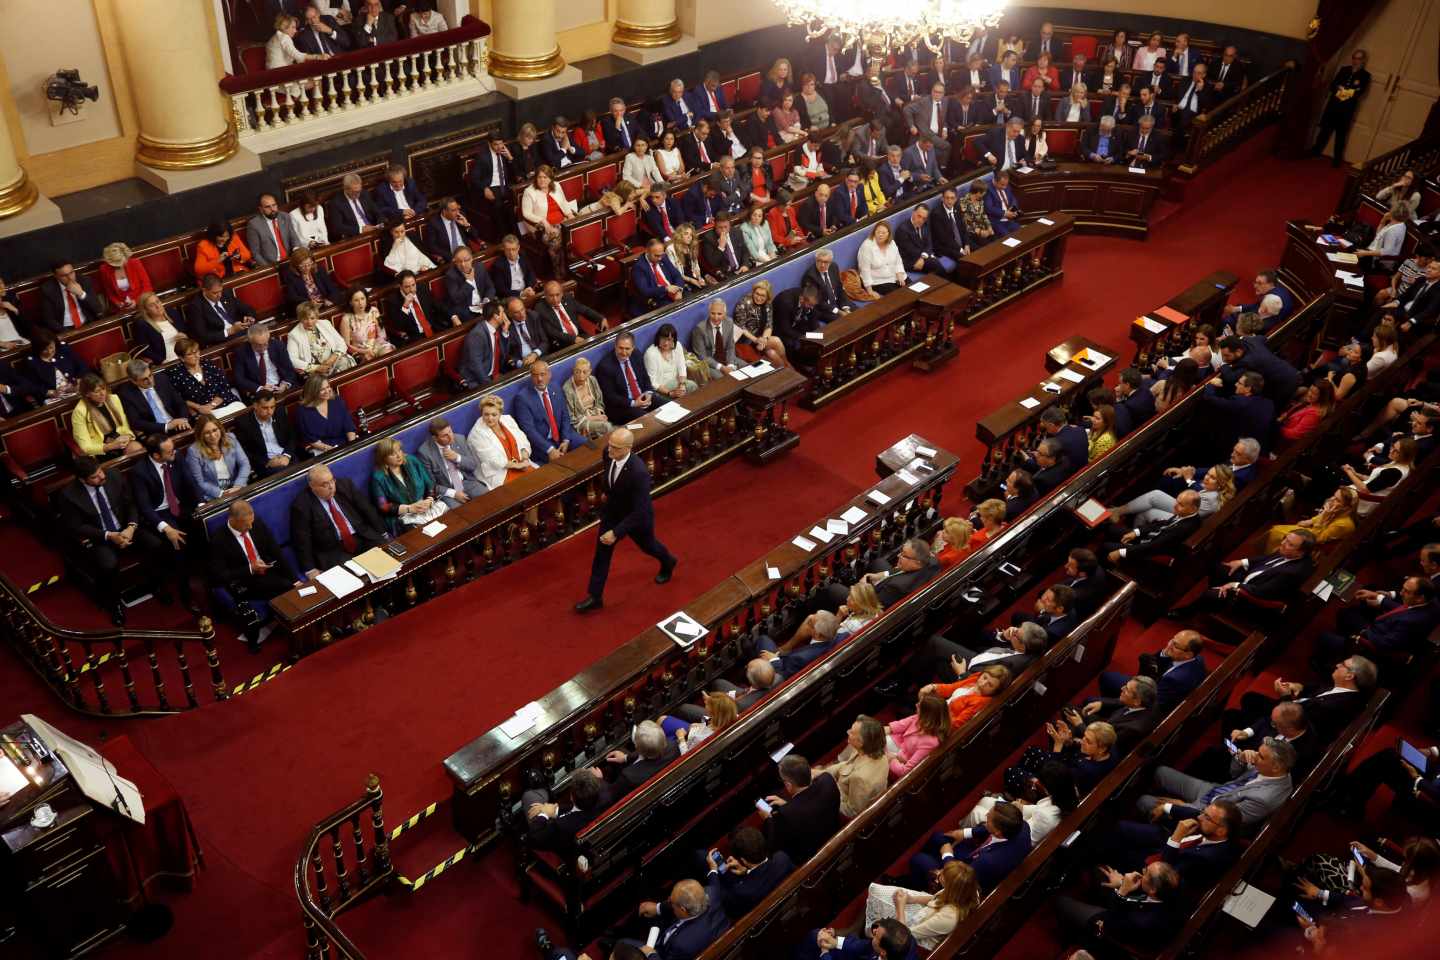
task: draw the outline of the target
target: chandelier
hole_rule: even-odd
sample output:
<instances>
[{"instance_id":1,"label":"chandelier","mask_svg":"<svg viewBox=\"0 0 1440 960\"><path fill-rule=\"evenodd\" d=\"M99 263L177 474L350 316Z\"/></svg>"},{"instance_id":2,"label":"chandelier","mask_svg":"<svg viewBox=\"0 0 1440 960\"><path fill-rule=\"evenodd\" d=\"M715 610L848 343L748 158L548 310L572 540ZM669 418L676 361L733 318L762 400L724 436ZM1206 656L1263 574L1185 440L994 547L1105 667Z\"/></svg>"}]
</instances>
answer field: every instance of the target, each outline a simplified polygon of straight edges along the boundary
<instances>
[{"instance_id":1,"label":"chandelier","mask_svg":"<svg viewBox=\"0 0 1440 960\"><path fill-rule=\"evenodd\" d=\"M878 58L910 46L922 44L933 53L940 53L947 39L966 45L978 29L998 26L1005 7L1005 0L775 0L790 26L804 25L809 40L830 36L841 40L846 49L861 43L871 57Z\"/></svg>"}]
</instances>

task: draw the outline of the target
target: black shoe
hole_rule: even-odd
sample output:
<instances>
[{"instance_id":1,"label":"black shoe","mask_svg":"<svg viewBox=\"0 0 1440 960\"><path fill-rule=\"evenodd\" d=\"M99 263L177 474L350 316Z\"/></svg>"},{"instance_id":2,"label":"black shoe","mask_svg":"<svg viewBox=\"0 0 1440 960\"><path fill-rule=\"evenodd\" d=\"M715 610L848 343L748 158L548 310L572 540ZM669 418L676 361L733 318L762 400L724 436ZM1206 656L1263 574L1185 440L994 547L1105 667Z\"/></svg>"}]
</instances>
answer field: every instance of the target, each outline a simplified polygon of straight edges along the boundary
<instances>
[{"instance_id":1,"label":"black shoe","mask_svg":"<svg viewBox=\"0 0 1440 960\"><path fill-rule=\"evenodd\" d=\"M1164 619L1180 621L1188 620L1193 615L1193 611L1189 608L1183 606L1170 609L1164 615Z\"/></svg>"},{"instance_id":2,"label":"black shoe","mask_svg":"<svg viewBox=\"0 0 1440 960\"><path fill-rule=\"evenodd\" d=\"M670 563L661 567L660 571L653 580L657 584L663 584L668 583L672 578L672 574L679 560L672 560Z\"/></svg>"},{"instance_id":3,"label":"black shoe","mask_svg":"<svg viewBox=\"0 0 1440 960\"><path fill-rule=\"evenodd\" d=\"M584 599L576 604L575 603L574 609L576 613L583 614L603 608L603 601L593 596L588 596Z\"/></svg>"},{"instance_id":4,"label":"black shoe","mask_svg":"<svg viewBox=\"0 0 1440 960\"><path fill-rule=\"evenodd\" d=\"M547 930L543 928L536 928L534 935L534 940L543 960L550 960L554 952L554 947Z\"/></svg>"}]
</instances>

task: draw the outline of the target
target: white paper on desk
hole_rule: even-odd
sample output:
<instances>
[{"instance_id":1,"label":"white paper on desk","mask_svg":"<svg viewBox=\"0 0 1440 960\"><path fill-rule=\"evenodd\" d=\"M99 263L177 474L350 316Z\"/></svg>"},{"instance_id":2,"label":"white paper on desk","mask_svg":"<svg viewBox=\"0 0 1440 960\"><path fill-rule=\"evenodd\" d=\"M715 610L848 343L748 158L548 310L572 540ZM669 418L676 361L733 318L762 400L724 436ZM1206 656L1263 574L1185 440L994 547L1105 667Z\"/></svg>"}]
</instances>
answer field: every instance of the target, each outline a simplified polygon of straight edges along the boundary
<instances>
[{"instance_id":1,"label":"white paper on desk","mask_svg":"<svg viewBox=\"0 0 1440 960\"><path fill-rule=\"evenodd\" d=\"M1063 368L1058 371L1057 376L1075 383L1082 383L1085 379L1084 375L1070 368Z\"/></svg>"},{"instance_id":2,"label":"white paper on desk","mask_svg":"<svg viewBox=\"0 0 1440 960\"><path fill-rule=\"evenodd\" d=\"M1051 226L1055 225L1055 221L1044 217L1037 218L1037 223L1047 226Z\"/></svg>"},{"instance_id":3,"label":"white paper on desk","mask_svg":"<svg viewBox=\"0 0 1440 960\"><path fill-rule=\"evenodd\" d=\"M884 506L891 501L891 497L879 490L872 490L866 495L868 499L880 506Z\"/></svg>"},{"instance_id":4,"label":"white paper on desk","mask_svg":"<svg viewBox=\"0 0 1440 960\"><path fill-rule=\"evenodd\" d=\"M826 529L831 533L842 536L848 535L849 531L849 524L845 520L832 518L826 520Z\"/></svg>"},{"instance_id":5,"label":"white paper on desk","mask_svg":"<svg viewBox=\"0 0 1440 960\"><path fill-rule=\"evenodd\" d=\"M1147 331L1154 334L1160 334L1166 332L1168 328L1166 325L1147 316L1138 319L1138 323Z\"/></svg>"},{"instance_id":6,"label":"white paper on desk","mask_svg":"<svg viewBox=\"0 0 1440 960\"><path fill-rule=\"evenodd\" d=\"M773 371L777 368L767 360L761 360L745 368L751 378L755 378Z\"/></svg>"},{"instance_id":7,"label":"white paper on desk","mask_svg":"<svg viewBox=\"0 0 1440 960\"><path fill-rule=\"evenodd\" d=\"M1349 271L1337 270L1334 277L1341 280L1348 285L1359 286L1363 287L1364 283L1363 276Z\"/></svg>"},{"instance_id":8,"label":"white paper on desk","mask_svg":"<svg viewBox=\"0 0 1440 960\"><path fill-rule=\"evenodd\" d=\"M656 418L665 424L672 424L678 422L691 414L690 410L677 402L672 401L659 408L655 413Z\"/></svg>"},{"instance_id":9,"label":"white paper on desk","mask_svg":"<svg viewBox=\"0 0 1440 960\"><path fill-rule=\"evenodd\" d=\"M1127 168L1129 172L1143 175L1147 173L1147 169L1143 167L1131 166Z\"/></svg>"},{"instance_id":10,"label":"white paper on desk","mask_svg":"<svg viewBox=\"0 0 1440 960\"><path fill-rule=\"evenodd\" d=\"M792 742L787 742L770 754L773 763L778 764L782 760L793 750L794 746Z\"/></svg>"},{"instance_id":11,"label":"white paper on desk","mask_svg":"<svg viewBox=\"0 0 1440 960\"><path fill-rule=\"evenodd\" d=\"M446 524L442 521L437 519L422 527L421 532L427 536L432 538L438 535L446 529Z\"/></svg>"},{"instance_id":12,"label":"white paper on desk","mask_svg":"<svg viewBox=\"0 0 1440 960\"><path fill-rule=\"evenodd\" d=\"M516 711L514 715L518 717L524 716L538 719L543 710L538 701L533 701Z\"/></svg>"},{"instance_id":13,"label":"white paper on desk","mask_svg":"<svg viewBox=\"0 0 1440 960\"><path fill-rule=\"evenodd\" d=\"M905 469L900 469L895 475L908 485L914 485L918 483L918 478Z\"/></svg>"},{"instance_id":14,"label":"white paper on desk","mask_svg":"<svg viewBox=\"0 0 1440 960\"><path fill-rule=\"evenodd\" d=\"M817 545L803 536L797 536L790 541L798 548L807 552L813 550Z\"/></svg>"},{"instance_id":15,"label":"white paper on desk","mask_svg":"<svg viewBox=\"0 0 1440 960\"><path fill-rule=\"evenodd\" d=\"M776 566L767 565L766 570L767 578L770 580L778 580L782 578L780 570Z\"/></svg>"},{"instance_id":16,"label":"white paper on desk","mask_svg":"<svg viewBox=\"0 0 1440 960\"><path fill-rule=\"evenodd\" d=\"M917 445L915 449L916 454L922 457L934 457L937 452L934 448L931 448Z\"/></svg>"},{"instance_id":17,"label":"white paper on desk","mask_svg":"<svg viewBox=\"0 0 1440 960\"><path fill-rule=\"evenodd\" d=\"M363 566L355 559L351 559L344 562L345 568L358 577L363 578L366 576L367 572Z\"/></svg>"},{"instance_id":18,"label":"white paper on desk","mask_svg":"<svg viewBox=\"0 0 1440 960\"><path fill-rule=\"evenodd\" d=\"M1016 168L1018 173L1027 174L1033 172L1034 168L1027 166L1021 166Z\"/></svg>"},{"instance_id":19,"label":"white paper on desk","mask_svg":"<svg viewBox=\"0 0 1440 960\"><path fill-rule=\"evenodd\" d=\"M866 513L860 506L853 506L842 514L842 519L848 523L852 524L857 523L865 519Z\"/></svg>"},{"instance_id":20,"label":"white paper on desk","mask_svg":"<svg viewBox=\"0 0 1440 960\"><path fill-rule=\"evenodd\" d=\"M315 577L316 581L327 589L336 599L340 599L363 588L363 582L343 566L337 566L320 573Z\"/></svg>"},{"instance_id":21,"label":"white paper on desk","mask_svg":"<svg viewBox=\"0 0 1440 960\"><path fill-rule=\"evenodd\" d=\"M318 592L316 587L312 586L305 586L307 587L302 587L297 590L297 595L301 597L307 597L315 594Z\"/></svg>"},{"instance_id":22,"label":"white paper on desk","mask_svg":"<svg viewBox=\"0 0 1440 960\"><path fill-rule=\"evenodd\" d=\"M642 422L635 422L626 425L627 429L631 430L632 432L637 431L642 429L644 425Z\"/></svg>"},{"instance_id":23,"label":"white paper on desk","mask_svg":"<svg viewBox=\"0 0 1440 960\"><path fill-rule=\"evenodd\" d=\"M834 534L818 525L811 528L808 532L808 536L817 540L822 543L828 544L834 538Z\"/></svg>"},{"instance_id":24,"label":"white paper on desk","mask_svg":"<svg viewBox=\"0 0 1440 960\"><path fill-rule=\"evenodd\" d=\"M211 410L211 415L219 419L223 419L232 415L237 414L246 410L245 404L239 401L234 401Z\"/></svg>"},{"instance_id":25,"label":"white paper on desk","mask_svg":"<svg viewBox=\"0 0 1440 960\"><path fill-rule=\"evenodd\" d=\"M1330 581L1326 580L1316 586L1312 592L1316 596L1323 601L1328 601L1333 593L1333 585Z\"/></svg>"},{"instance_id":26,"label":"white paper on desk","mask_svg":"<svg viewBox=\"0 0 1440 960\"><path fill-rule=\"evenodd\" d=\"M1222 909L1226 913L1232 916L1254 929L1274 903L1276 898L1251 884L1243 882L1226 899Z\"/></svg>"},{"instance_id":27,"label":"white paper on desk","mask_svg":"<svg viewBox=\"0 0 1440 960\"><path fill-rule=\"evenodd\" d=\"M1062 391L1061 385L1051 382L1046 382L1041 384L1041 389L1048 393L1059 395Z\"/></svg>"},{"instance_id":28,"label":"white paper on desk","mask_svg":"<svg viewBox=\"0 0 1440 960\"><path fill-rule=\"evenodd\" d=\"M502 733L513 739L518 738L521 734L535 726L536 718L532 716L524 716L517 714L510 719L502 723L500 728Z\"/></svg>"},{"instance_id":29,"label":"white paper on desk","mask_svg":"<svg viewBox=\"0 0 1440 960\"><path fill-rule=\"evenodd\" d=\"M1087 348L1083 357L1077 358L1077 362L1086 367L1093 370L1098 370L1099 368L1112 361L1112 358L1092 348Z\"/></svg>"},{"instance_id":30,"label":"white paper on desk","mask_svg":"<svg viewBox=\"0 0 1440 960\"><path fill-rule=\"evenodd\" d=\"M917 281L909 285L909 289L917 293L922 293L930 289L930 285L923 281Z\"/></svg>"},{"instance_id":31,"label":"white paper on desk","mask_svg":"<svg viewBox=\"0 0 1440 960\"><path fill-rule=\"evenodd\" d=\"M76 784L86 796L101 806L111 807L117 794L124 800L124 806L115 805L120 813L143 825L146 819L143 798L135 784L122 776L114 764L92 747L66 734L33 715L26 714L21 717L62 761L69 770Z\"/></svg>"},{"instance_id":32,"label":"white paper on desk","mask_svg":"<svg viewBox=\"0 0 1440 960\"><path fill-rule=\"evenodd\" d=\"M1039 406L1042 400L1032 397L1027 397L1020 400L1019 403L1024 409L1032 409Z\"/></svg>"},{"instance_id":33,"label":"white paper on desk","mask_svg":"<svg viewBox=\"0 0 1440 960\"><path fill-rule=\"evenodd\" d=\"M1015 247L1021 245L1021 240L1013 237L1008 237L1002 241L1002 245L1008 247Z\"/></svg>"},{"instance_id":34,"label":"white paper on desk","mask_svg":"<svg viewBox=\"0 0 1440 960\"><path fill-rule=\"evenodd\" d=\"M806 339L822 341L824 340L824 333L820 331L810 331L805 334Z\"/></svg>"},{"instance_id":35,"label":"white paper on desk","mask_svg":"<svg viewBox=\"0 0 1440 960\"><path fill-rule=\"evenodd\" d=\"M735 379L742 381L749 379L751 375L743 368L737 368L729 371L729 376Z\"/></svg>"}]
</instances>

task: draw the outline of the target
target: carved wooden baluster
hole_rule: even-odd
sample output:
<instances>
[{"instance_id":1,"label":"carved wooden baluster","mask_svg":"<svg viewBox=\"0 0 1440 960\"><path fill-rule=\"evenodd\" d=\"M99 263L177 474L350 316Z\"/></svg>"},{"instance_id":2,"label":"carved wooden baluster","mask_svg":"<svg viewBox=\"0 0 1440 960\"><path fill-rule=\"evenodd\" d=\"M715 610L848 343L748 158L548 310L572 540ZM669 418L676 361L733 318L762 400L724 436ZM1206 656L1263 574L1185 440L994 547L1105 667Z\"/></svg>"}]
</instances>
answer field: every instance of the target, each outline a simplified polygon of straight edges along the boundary
<instances>
[{"instance_id":1,"label":"carved wooden baluster","mask_svg":"<svg viewBox=\"0 0 1440 960\"><path fill-rule=\"evenodd\" d=\"M152 682L160 709L170 709L164 680L159 667L155 638L147 637L144 642L146 650L146 654L152 676ZM183 651L180 651L180 642L177 637L176 643L182 665L183 665ZM192 694L190 706L195 706Z\"/></svg>"},{"instance_id":2,"label":"carved wooden baluster","mask_svg":"<svg viewBox=\"0 0 1440 960\"><path fill-rule=\"evenodd\" d=\"M213 693L216 700L226 700L229 696L226 690L214 641L215 637L213 625L213 621L207 616L202 616L198 623L201 643L206 653L207 661L210 670Z\"/></svg>"},{"instance_id":3,"label":"carved wooden baluster","mask_svg":"<svg viewBox=\"0 0 1440 960\"><path fill-rule=\"evenodd\" d=\"M351 890L340 826L336 824L329 832L331 843L331 853L335 869L336 891L338 902L342 904L349 898Z\"/></svg>"},{"instance_id":4,"label":"carved wooden baluster","mask_svg":"<svg viewBox=\"0 0 1440 960\"><path fill-rule=\"evenodd\" d=\"M371 876L369 865L367 861L366 850L362 828L361 814L357 811L351 818L351 822L355 862L355 869L357 890L362 889L369 883Z\"/></svg>"},{"instance_id":5,"label":"carved wooden baluster","mask_svg":"<svg viewBox=\"0 0 1440 960\"><path fill-rule=\"evenodd\" d=\"M322 945L329 946L322 938L317 926L309 914L302 911L302 921L305 931L306 943L305 960L323 960Z\"/></svg>"},{"instance_id":6,"label":"carved wooden baluster","mask_svg":"<svg viewBox=\"0 0 1440 960\"><path fill-rule=\"evenodd\" d=\"M184 639L177 637L174 641L177 665L180 671L187 703L190 708L197 708L199 704L188 663L188 659L184 646ZM162 705L165 705L165 696L163 686L159 681L157 675L157 688L160 694Z\"/></svg>"},{"instance_id":7,"label":"carved wooden baluster","mask_svg":"<svg viewBox=\"0 0 1440 960\"><path fill-rule=\"evenodd\" d=\"M128 656L125 650L123 636L112 641L114 646L114 658L120 668L123 684L131 710L137 712L141 709L133 677L129 665Z\"/></svg>"},{"instance_id":8,"label":"carved wooden baluster","mask_svg":"<svg viewBox=\"0 0 1440 960\"><path fill-rule=\"evenodd\" d=\"M100 664L92 646L86 645L85 650L85 661L95 692L100 711L109 714L111 710L105 690L103 680L100 675Z\"/></svg>"},{"instance_id":9,"label":"carved wooden baluster","mask_svg":"<svg viewBox=\"0 0 1440 960\"><path fill-rule=\"evenodd\" d=\"M331 910L332 902L329 892L324 863L320 850L324 838L317 838L315 846L311 849L310 864L314 880L314 891L315 901L328 916Z\"/></svg>"}]
</instances>

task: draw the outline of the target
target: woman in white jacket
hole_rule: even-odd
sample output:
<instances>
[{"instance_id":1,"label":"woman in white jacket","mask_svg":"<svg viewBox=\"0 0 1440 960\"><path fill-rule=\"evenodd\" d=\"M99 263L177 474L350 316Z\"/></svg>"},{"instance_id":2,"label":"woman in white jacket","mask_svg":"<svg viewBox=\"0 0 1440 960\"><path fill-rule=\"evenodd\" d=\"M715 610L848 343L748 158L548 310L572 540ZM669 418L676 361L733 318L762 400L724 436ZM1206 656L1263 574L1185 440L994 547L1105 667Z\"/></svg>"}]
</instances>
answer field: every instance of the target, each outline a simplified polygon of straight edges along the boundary
<instances>
[{"instance_id":1,"label":"woman in white jacket","mask_svg":"<svg viewBox=\"0 0 1440 960\"><path fill-rule=\"evenodd\" d=\"M291 330L286 339L286 351L296 370L307 375L317 373L327 376L354 367L355 359L349 353L344 339L328 319L321 317L314 303L299 304L296 311L298 322Z\"/></svg>"},{"instance_id":2,"label":"woman in white jacket","mask_svg":"<svg viewBox=\"0 0 1440 960\"><path fill-rule=\"evenodd\" d=\"M880 221L874 227L870 235L860 246L857 258L857 268L866 292L878 296L891 292L906 283L907 278L897 245L893 241L888 222Z\"/></svg>"},{"instance_id":3,"label":"woman in white jacket","mask_svg":"<svg viewBox=\"0 0 1440 960\"><path fill-rule=\"evenodd\" d=\"M654 157L650 154L648 141L643 138L637 138L632 146L631 152L626 155L622 168L622 178L640 190L648 192L651 186L665 183L665 178L658 168Z\"/></svg>"},{"instance_id":4,"label":"woman in white jacket","mask_svg":"<svg viewBox=\"0 0 1440 960\"><path fill-rule=\"evenodd\" d=\"M577 212L576 205L566 197L550 166L542 165L535 173L529 186L523 191L521 199L522 231L537 235L545 242L558 275L565 275L560 225L565 219L575 216Z\"/></svg>"},{"instance_id":5,"label":"woman in white jacket","mask_svg":"<svg viewBox=\"0 0 1440 960\"><path fill-rule=\"evenodd\" d=\"M489 394L480 401L481 415L467 435L467 440L479 463L477 477L492 490L530 470L536 469L537 465L530 460L531 446L525 434L512 417L504 413L504 401L499 395Z\"/></svg>"}]
</instances>

